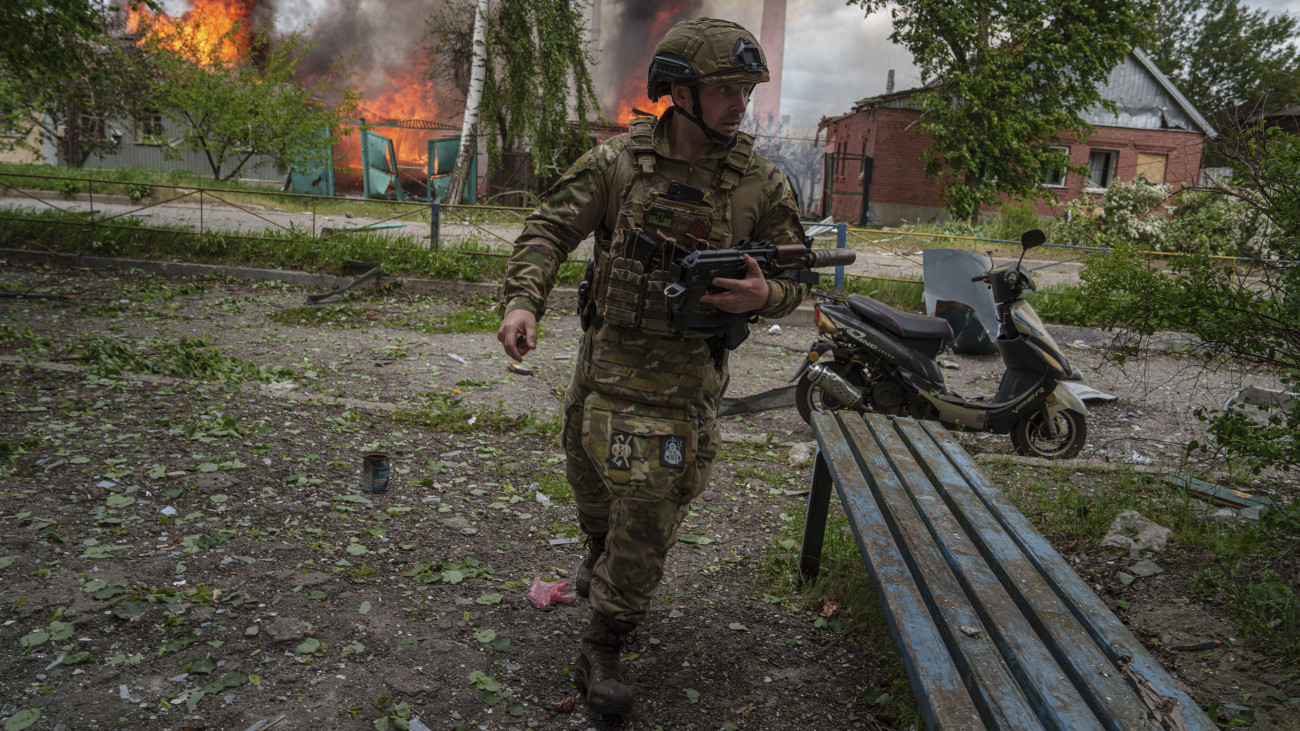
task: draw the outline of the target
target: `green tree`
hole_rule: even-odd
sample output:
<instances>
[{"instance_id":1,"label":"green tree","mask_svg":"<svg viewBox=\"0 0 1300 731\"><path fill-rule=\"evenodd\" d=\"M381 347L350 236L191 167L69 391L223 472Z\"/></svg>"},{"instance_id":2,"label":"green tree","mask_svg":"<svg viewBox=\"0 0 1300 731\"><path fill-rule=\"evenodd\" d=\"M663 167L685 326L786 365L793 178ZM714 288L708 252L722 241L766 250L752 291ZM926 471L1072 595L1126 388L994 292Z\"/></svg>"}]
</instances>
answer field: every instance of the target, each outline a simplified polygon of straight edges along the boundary
<instances>
[{"instance_id":1,"label":"green tree","mask_svg":"<svg viewBox=\"0 0 1300 731\"><path fill-rule=\"evenodd\" d=\"M492 132L488 136L488 153L493 165L499 165L501 149L530 149L534 175L544 180L561 172L591 143L587 120L592 114L601 115L589 69L592 61L586 41L582 11L583 3L578 0L501 0L494 5L486 24L488 60L479 117ZM472 56L472 36L475 2L459 0L429 20L429 32L437 38L432 73L467 90Z\"/></svg>"},{"instance_id":2,"label":"green tree","mask_svg":"<svg viewBox=\"0 0 1300 731\"><path fill-rule=\"evenodd\" d=\"M92 157L115 149L121 136L115 126L128 124L149 106L147 88L151 71L146 58L121 32L121 9L88 0L14 0L0 4L0 27L22 30L0 34L0 126L9 129L38 124L45 138L53 142L63 163L78 168ZM135 4L156 8L154 1Z\"/></svg>"},{"instance_id":3,"label":"green tree","mask_svg":"<svg viewBox=\"0 0 1300 731\"><path fill-rule=\"evenodd\" d=\"M1241 105L1254 106L1259 104L1280 105L1300 100L1300 54L1295 43L1300 30L1300 19L1286 14L1271 16L1267 11L1249 9L1239 0L1165 0L1155 18L1154 43L1150 50L1151 57L1198 109L1207 114L1233 109Z\"/></svg>"},{"instance_id":4,"label":"green tree","mask_svg":"<svg viewBox=\"0 0 1300 731\"><path fill-rule=\"evenodd\" d=\"M1143 244L1115 240L1106 255L1092 258L1083 273L1085 300L1097 322L1145 336L1160 330L1175 330L1196 336L1200 354L1214 362L1253 364L1277 370L1292 392L1300 388L1300 268L1294 263L1300 260L1300 140L1273 126L1226 130L1220 142L1222 154L1231 161L1237 176L1217 189L1217 194L1236 198L1269 218L1274 226L1265 250L1234 253L1247 258L1234 264L1212 259L1205 252L1172 260L1167 271L1142 253ZM1197 417L1209 422L1209 433L1218 446L1255 467L1300 468L1300 406L1293 405L1256 412L1253 407L1197 410Z\"/></svg>"},{"instance_id":5,"label":"green tree","mask_svg":"<svg viewBox=\"0 0 1300 731\"><path fill-rule=\"evenodd\" d=\"M923 112L916 128L933 136L933 141L923 154L926 175L937 181L947 209L958 218L973 219L982 206L997 203L1005 196L1014 199L1051 199L1055 195L1041 185L1045 169L1068 169L1086 175L1082 166L1069 166L1065 152L1053 148L1063 134L1086 140L1093 130L1079 115L1097 104L1114 107L1100 97L1099 87L1133 47L1143 41L1154 3L1149 0L970 0L959 4L946 0L848 0L869 13L889 7L894 29L890 39L910 50L924 77L935 81L917 92L916 99Z\"/></svg>"},{"instance_id":6,"label":"green tree","mask_svg":"<svg viewBox=\"0 0 1300 731\"><path fill-rule=\"evenodd\" d=\"M299 33L276 39L263 31L252 35L250 52L241 54L232 62L222 62L223 45L233 43L238 26L210 48L199 48L192 39L198 34L153 34L147 42L160 70L155 91L158 107L182 127L180 146L203 154L215 179L231 179L244 171L255 158L265 157L279 166L316 167L325 163L328 147L338 141L343 121L355 117L360 95L350 73L338 64L306 84L300 78L299 67L312 45ZM321 130L328 130L329 138L321 137Z\"/></svg>"}]
</instances>

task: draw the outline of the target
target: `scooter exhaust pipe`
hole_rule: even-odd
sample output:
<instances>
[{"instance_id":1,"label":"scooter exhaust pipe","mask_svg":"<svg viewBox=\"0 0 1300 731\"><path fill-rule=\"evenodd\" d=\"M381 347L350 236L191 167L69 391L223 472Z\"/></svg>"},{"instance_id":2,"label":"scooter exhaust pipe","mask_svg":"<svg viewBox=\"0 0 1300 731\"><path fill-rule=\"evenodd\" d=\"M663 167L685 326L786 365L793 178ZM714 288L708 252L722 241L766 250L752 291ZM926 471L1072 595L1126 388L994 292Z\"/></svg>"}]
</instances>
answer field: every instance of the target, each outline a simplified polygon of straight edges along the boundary
<instances>
[{"instance_id":1,"label":"scooter exhaust pipe","mask_svg":"<svg viewBox=\"0 0 1300 731\"><path fill-rule=\"evenodd\" d=\"M815 363L807 369L807 377L812 385L819 388L834 401L851 406L858 404L862 398L862 391L826 365L822 363Z\"/></svg>"}]
</instances>

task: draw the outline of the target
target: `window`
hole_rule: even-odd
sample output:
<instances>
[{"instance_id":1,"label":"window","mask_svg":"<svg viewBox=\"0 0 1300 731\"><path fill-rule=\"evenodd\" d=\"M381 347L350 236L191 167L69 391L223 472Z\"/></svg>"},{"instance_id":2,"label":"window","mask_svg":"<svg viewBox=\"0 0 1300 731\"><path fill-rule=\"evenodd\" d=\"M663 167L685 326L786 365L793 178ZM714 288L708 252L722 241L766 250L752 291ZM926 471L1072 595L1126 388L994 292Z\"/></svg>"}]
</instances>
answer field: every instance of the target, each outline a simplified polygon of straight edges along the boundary
<instances>
[{"instance_id":1,"label":"window","mask_svg":"<svg viewBox=\"0 0 1300 731\"><path fill-rule=\"evenodd\" d=\"M1086 187L1097 188L1106 188L1114 177L1118 155L1116 151L1100 150L1091 150L1089 158L1089 164L1090 172Z\"/></svg>"},{"instance_id":2,"label":"window","mask_svg":"<svg viewBox=\"0 0 1300 731\"><path fill-rule=\"evenodd\" d=\"M1066 184L1066 172L1064 168L1058 168L1054 169L1044 169L1044 179L1042 184L1046 187L1057 188L1064 188ZM1068 159L1069 151L1069 147L1053 147L1052 150L1064 152Z\"/></svg>"},{"instance_id":3,"label":"window","mask_svg":"<svg viewBox=\"0 0 1300 731\"><path fill-rule=\"evenodd\" d=\"M1138 155L1136 176L1140 176L1149 183L1156 184L1164 184L1168 158L1167 154L1139 152Z\"/></svg>"},{"instance_id":4,"label":"window","mask_svg":"<svg viewBox=\"0 0 1300 731\"><path fill-rule=\"evenodd\" d=\"M146 114L135 121L135 143L140 144L163 144L165 133L161 114L155 112Z\"/></svg>"}]
</instances>

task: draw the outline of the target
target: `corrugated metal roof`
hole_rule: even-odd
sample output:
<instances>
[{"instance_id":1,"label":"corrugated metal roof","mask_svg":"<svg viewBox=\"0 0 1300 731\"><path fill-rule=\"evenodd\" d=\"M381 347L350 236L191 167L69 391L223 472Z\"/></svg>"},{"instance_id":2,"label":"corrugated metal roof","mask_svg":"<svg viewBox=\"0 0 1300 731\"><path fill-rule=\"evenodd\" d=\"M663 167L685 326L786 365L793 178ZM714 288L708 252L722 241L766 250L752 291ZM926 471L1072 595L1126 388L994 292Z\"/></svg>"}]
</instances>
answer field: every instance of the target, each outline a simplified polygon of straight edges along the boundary
<instances>
[{"instance_id":1,"label":"corrugated metal roof","mask_svg":"<svg viewBox=\"0 0 1300 731\"><path fill-rule=\"evenodd\" d=\"M1208 122L1141 50L1135 49L1112 72L1102 90L1102 97L1116 103L1116 112L1112 113L1100 105L1087 110L1080 115L1083 120L1094 125L1146 129L1180 129L1202 132L1212 138L1218 134ZM920 109L913 95L920 89L910 89L860 100L854 104L854 112L867 108Z\"/></svg>"}]
</instances>

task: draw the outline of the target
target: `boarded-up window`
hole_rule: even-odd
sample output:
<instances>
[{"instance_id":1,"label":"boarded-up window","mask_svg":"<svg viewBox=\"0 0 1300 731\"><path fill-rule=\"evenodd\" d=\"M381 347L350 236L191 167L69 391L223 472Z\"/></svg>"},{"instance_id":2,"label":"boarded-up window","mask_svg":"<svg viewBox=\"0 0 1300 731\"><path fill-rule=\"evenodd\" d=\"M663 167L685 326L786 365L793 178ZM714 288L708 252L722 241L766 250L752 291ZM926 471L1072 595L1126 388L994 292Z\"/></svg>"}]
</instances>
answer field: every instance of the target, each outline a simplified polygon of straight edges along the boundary
<instances>
[{"instance_id":1,"label":"boarded-up window","mask_svg":"<svg viewBox=\"0 0 1300 731\"><path fill-rule=\"evenodd\" d=\"M1164 154L1147 153L1139 152L1137 158L1136 176L1140 176L1149 183L1158 184L1164 183L1168 156Z\"/></svg>"}]
</instances>

